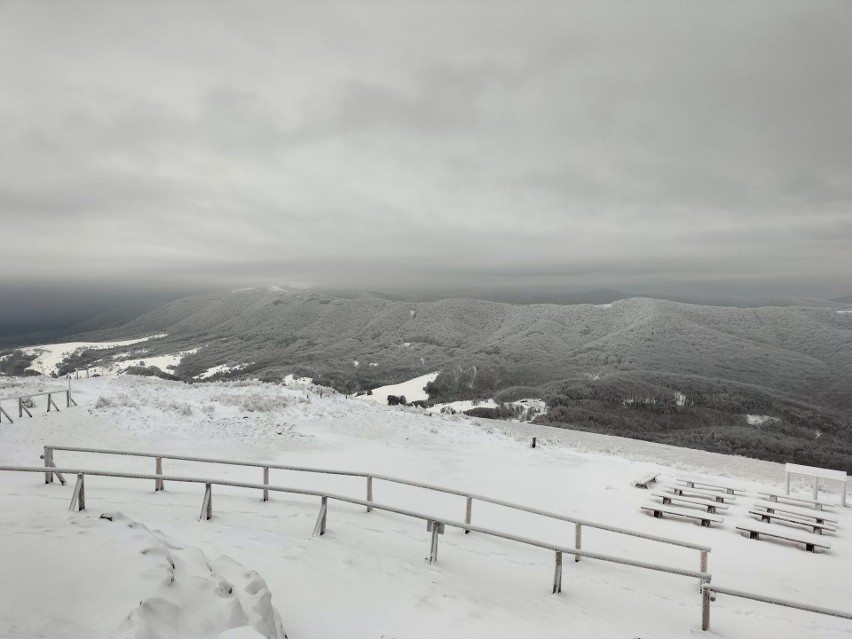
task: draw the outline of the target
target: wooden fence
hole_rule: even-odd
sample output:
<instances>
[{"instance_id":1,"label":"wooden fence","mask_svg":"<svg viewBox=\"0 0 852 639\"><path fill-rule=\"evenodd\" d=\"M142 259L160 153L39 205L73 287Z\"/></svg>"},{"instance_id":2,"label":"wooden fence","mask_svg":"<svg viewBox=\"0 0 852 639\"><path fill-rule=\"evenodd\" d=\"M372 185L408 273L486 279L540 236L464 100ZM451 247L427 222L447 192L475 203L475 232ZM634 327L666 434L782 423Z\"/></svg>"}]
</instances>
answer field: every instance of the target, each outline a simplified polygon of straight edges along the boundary
<instances>
[{"instance_id":1,"label":"wooden fence","mask_svg":"<svg viewBox=\"0 0 852 639\"><path fill-rule=\"evenodd\" d=\"M51 406L55 411L59 412L59 408L52 396L64 394L66 399L66 407L76 406L77 404L72 397L70 390L59 389L38 393L28 394L15 397L10 397L0 398L0 402L7 401L16 401L18 406L18 417L22 418L25 412L29 417L33 416L25 402L25 400L36 397L47 396L47 412L51 412ZM12 419L6 411L0 405L0 422L4 415L10 423L14 423Z\"/></svg>"},{"instance_id":2,"label":"wooden fence","mask_svg":"<svg viewBox=\"0 0 852 639\"><path fill-rule=\"evenodd\" d=\"M329 501L336 501L365 507L368 512L375 510L393 513L425 521L431 534L429 563L437 562L439 535L443 534L446 526L545 549L554 553L553 593L561 592L564 554L574 555L576 561L581 557L699 579L701 595L701 630L709 629L710 605L717 593L852 620L852 613L711 585L711 574L705 570L695 571L584 550L579 546L579 536L574 547L539 541L471 524L471 509L467 501L465 521L456 521L433 515L375 502L373 498L371 479L379 479L474 498L467 493L400 479L349 471L336 471L202 458L159 455L129 451L115 451L69 447L45 446L44 467L0 466L0 471L12 471L45 473L45 483L51 483L55 475L64 486L64 474L76 475L77 479L68 510L86 510L85 475L135 479L154 480L155 491L163 490L165 481L205 484L200 518L207 521L213 517L213 486L228 486L262 491L263 501L268 501L269 491L319 497L320 507L313 534L319 536L326 532L329 514ZM269 483L269 468L364 477L368 477L368 499L361 499L322 491L273 485ZM54 450L130 455L155 458L156 469L154 474L55 467L53 457ZM242 482L217 479L164 475L161 461L165 458L263 468L263 483ZM605 526L598 526L604 529L662 542L691 547L695 545ZM557 518L576 521L559 515L487 498L475 497L485 501ZM703 562L706 566L706 554L702 554Z\"/></svg>"},{"instance_id":3,"label":"wooden fence","mask_svg":"<svg viewBox=\"0 0 852 639\"><path fill-rule=\"evenodd\" d=\"M213 486L224 486L260 490L267 496L269 491L320 497L320 508L313 535L321 536L326 532L329 513L329 502L334 501L362 506L372 510L388 512L425 521L431 535L429 564L436 562L438 555L438 539L447 526L547 550L554 552L554 570L552 593L561 593L563 556L567 554L659 572L698 579L703 586L709 583L712 577L709 573L662 565L540 541L474 525L468 522L455 521L433 515L342 495L308 489L278 486L265 483L240 482L218 479L86 469L50 467L49 473L57 476L64 485L64 474L76 475L76 482L68 511L83 511L86 507L86 476L152 480L156 483L165 481L204 484L204 492L199 520L210 520L213 514ZM45 467L24 467L0 465L0 471L44 473Z\"/></svg>"},{"instance_id":4,"label":"wooden fence","mask_svg":"<svg viewBox=\"0 0 852 639\"><path fill-rule=\"evenodd\" d=\"M581 550L583 527L600 530L699 551L699 572L707 572L710 547L689 542L667 538L560 514L482 495L379 474L358 471L325 469L254 462L131 451L65 446L44 446L44 467L55 467L54 456L55 451L144 457L155 460L155 475L163 474L163 460L170 460L239 466L249 468L259 468L263 470L263 484L269 484L269 469L362 478L366 479L366 507L368 513L372 508L375 480L409 486L465 498L465 524L469 526L472 522L474 501L487 503L551 519L574 524L574 549ZM155 490L163 490L165 479L155 481ZM47 483L53 480L50 472L44 475ZM580 561L582 553L575 553L574 561ZM268 491L264 491L263 500L268 500Z\"/></svg>"}]
</instances>

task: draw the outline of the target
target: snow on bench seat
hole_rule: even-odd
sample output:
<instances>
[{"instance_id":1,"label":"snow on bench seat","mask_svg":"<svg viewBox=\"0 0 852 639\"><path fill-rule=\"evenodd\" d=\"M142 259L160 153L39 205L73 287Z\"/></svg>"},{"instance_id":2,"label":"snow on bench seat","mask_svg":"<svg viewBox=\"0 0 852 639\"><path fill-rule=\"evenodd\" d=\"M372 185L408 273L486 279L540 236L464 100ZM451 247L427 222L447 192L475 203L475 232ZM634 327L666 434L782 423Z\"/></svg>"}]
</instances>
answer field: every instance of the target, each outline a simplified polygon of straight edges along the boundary
<instances>
[{"instance_id":1,"label":"snow on bench seat","mask_svg":"<svg viewBox=\"0 0 852 639\"><path fill-rule=\"evenodd\" d=\"M701 498L680 496L662 491L654 491L651 494L662 499L663 504L668 504L674 502L683 503L692 505L705 507L708 513L714 513L718 510L726 510L729 506L712 500Z\"/></svg>"},{"instance_id":2,"label":"snow on bench seat","mask_svg":"<svg viewBox=\"0 0 852 639\"><path fill-rule=\"evenodd\" d=\"M657 478L661 474L658 472L653 472L636 480L631 484L635 487L647 489L650 483L655 483Z\"/></svg>"},{"instance_id":3,"label":"snow on bench seat","mask_svg":"<svg viewBox=\"0 0 852 639\"><path fill-rule=\"evenodd\" d=\"M676 478L676 481L686 484L687 488L704 487L709 489L726 492L726 494L745 493L744 489L727 485L703 480L688 478Z\"/></svg>"},{"instance_id":4,"label":"snow on bench seat","mask_svg":"<svg viewBox=\"0 0 852 639\"><path fill-rule=\"evenodd\" d=\"M783 493L765 492L761 491L757 494L768 498L768 500L774 502L782 500L818 510L823 510L829 505L817 500L795 497Z\"/></svg>"},{"instance_id":5,"label":"snow on bench seat","mask_svg":"<svg viewBox=\"0 0 852 639\"><path fill-rule=\"evenodd\" d=\"M764 510L754 509L750 509L749 514L760 517L761 521L769 523L774 519L780 521L811 527L813 532L821 535L823 531L836 532L836 528L829 524L818 523L813 521L809 521L787 514L770 513Z\"/></svg>"},{"instance_id":6,"label":"snow on bench seat","mask_svg":"<svg viewBox=\"0 0 852 639\"><path fill-rule=\"evenodd\" d=\"M813 519L815 522L820 524L828 522L834 524L838 524L838 519L825 515L823 511L816 511L785 504L779 502L764 500L756 500L752 507L763 509L770 513L779 512L795 515L800 518Z\"/></svg>"},{"instance_id":7,"label":"snow on bench seat","mask_svg":"<svg viewBox=\"0 0 852 639\"><path fill-rule=\"evenodd\" d=\"M669 505L662 505L653 503L649 503L641 506L641 509L651 512L655 518L662 518L664 513L692 519L700 521L701 526L709 527L711 523L722 523L725 519L718 515L696 511Z\"/></svg>"},{"instance_id":8,"label":"snow on bench seat","mask_svg":"<svg viewBox=\"0 0 852 639\"><path fill-rule=\"evenodd\" d=\"M693 488L677 486L671 486L664 489L678 495L685 495L704 498L723 503L732 502L736 500L736 496L715 491L707 490L699 488Z\"/></svg>"},{"instance_id":9,"label":"snow on bench seat","mask_svg":"<svg viewBox=\"0 0 852 639\"><path fill-rule=\"evenodd\" d=\"M831 547L829 543L817 535L802 532L798 532L792 529L770 524L764 524L757 522L753 522L748 524L737 525L735 529L749 533L749 537L753 539L759 539L761 535L804 544L807 551L811 552L815 552L815 547L819 547L827 550Z\"/></svg>"}]
</instances>

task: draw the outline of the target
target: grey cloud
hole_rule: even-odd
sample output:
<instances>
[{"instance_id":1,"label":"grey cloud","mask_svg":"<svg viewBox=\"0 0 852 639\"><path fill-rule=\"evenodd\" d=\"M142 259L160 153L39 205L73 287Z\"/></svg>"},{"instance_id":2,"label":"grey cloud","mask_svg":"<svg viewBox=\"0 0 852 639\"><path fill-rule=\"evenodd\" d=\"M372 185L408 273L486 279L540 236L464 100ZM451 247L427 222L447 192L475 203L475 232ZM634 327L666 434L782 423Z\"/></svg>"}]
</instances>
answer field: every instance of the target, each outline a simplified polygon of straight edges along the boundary
<instances>
[{"instance_id":1,"label":"grey cloud","mask_svg":"<svg viewBox=\"0 0 852 639\"><path fill-rule=\"evenodd\" d=\"M38 251L16 243L0 283L74 278L74 282L209 286L297 281L329 286L378 287L512 285L544 281L579 287L675 281L787 282L791 291L852 288L852 181L852 51L850 10L841 2L696 3L642 0L635 3L452 3L309 5L149 3L0 4L0 213L5 231L40 240Z\"/></svg>"}]
</instances>

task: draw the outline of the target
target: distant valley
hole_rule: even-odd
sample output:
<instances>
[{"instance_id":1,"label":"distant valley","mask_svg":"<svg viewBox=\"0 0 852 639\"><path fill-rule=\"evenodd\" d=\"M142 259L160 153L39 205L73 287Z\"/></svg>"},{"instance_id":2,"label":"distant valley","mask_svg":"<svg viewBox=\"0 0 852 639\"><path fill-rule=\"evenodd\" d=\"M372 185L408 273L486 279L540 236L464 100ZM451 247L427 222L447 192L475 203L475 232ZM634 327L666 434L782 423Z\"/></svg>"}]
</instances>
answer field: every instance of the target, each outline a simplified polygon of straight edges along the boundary
<instances>
[{"instance_id":1,"label":"distant valley","mask_svg":"<svg viewBox=\"0 0 852 639\"><path fill-rule=\"evenodd\" d=\"M466 400L494 400L473 412L486 417L512 417L511 403L521 399L543 399L548 409L535 419L558 425L722 452L842 468L852 472L852 400L848 381L852 378L852 313L843 300L832 306L768 306L753 308L699 305L636 297L603 304L512 304L463 299L415 302L368 295L347 298L310 292L267 288L201 295L181 299L113 328L73 336L84 345L43 372L63 375L72 369L98 368L198 382L249 376L272 382L295 373L350 395L435 372L439 376L427 386L428 402L445 403ZM34 352L12 347L0 351L0 373L23 374L37 358ZM86 347L85 343L146 338L156 335L155 339L101 349Z\"/></svg>"}]
</instances>

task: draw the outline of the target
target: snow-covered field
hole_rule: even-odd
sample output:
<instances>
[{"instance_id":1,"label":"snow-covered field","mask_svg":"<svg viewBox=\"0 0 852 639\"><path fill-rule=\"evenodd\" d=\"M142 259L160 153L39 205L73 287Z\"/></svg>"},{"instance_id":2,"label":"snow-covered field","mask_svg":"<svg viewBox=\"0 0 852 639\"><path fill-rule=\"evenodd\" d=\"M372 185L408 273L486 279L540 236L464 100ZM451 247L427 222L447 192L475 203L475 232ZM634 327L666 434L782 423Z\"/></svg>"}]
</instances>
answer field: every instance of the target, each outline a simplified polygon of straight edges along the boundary
<instances>
[{"instance_id":1,"label":"snow-covered field","mask_svg":"<svg viewBox=\"0 0 852 639\"><path fill-rule=\"evenodd\" d=\"M376 402L387 406L387 397L391 395L398 396L404 396L408 403L415 401L428 400L429 396L425 390L425 386L436 379L439 373L435 372L417 377L398 384L388 385L373 389L372 394L359 396L360 399Z\"/></svg>"},{"instance_id":2,"label":"snow-covered field","mask_svg":"<svg viewBox=\"0 0 852 639\"><path fill-rule=\"evenodd\" d=\"M106 342L71 342L41 345L23 348L23 352L28 355L38 355L30 364L29 368L45 375L54 372L60 363L68 357L78 351L88 349L96 350L137 344L164 336L162 333L148 337L130 340Z\"/></svg>"},{"instance_id":3,"label":"snow-covered field","mask_svg":"<svg viewBox=\"0 0 852 639\"><path fill-rule=\"evenodd\" d=\"M239 637L276 636L275 608L290 639L340 637L635 637L650 638L715 637L852 638L852 622L719 595L712 607L710 631L700 630L700 599L696 580L591 560L566 561L562 594L552 595L553 554L545 550L448 528L440 538L438 563L428 565L429 536L421 520L331 502L326 535L312 538L319 499L276 494L265 504L256 490L215 488L212 521L198 522L203 490L198 485L170 483L156 494L150 481L86 477L86 511L67 512L73 485L44 484L43 475L0 472L0 565L3 571L0 601L0 637ZM359 401L305 383L288 387L237 382L188 385L151 378L119 377L71 381L78 406L46 414L38 398L34 416L0 424L0 464L39 465L44 444L88 446L367 471L456 488L613 525L712 546L709 567L714 584L841 609L851 609L852 519L849 509L832 508L840 523L828 552L812 554L786 542L748 540L734 530L736 523L750 521L744 496L725 515L725 524L707 529L685 520L655 519L639 509L651 496L629 482L655 469L665 485L679 475L704 473L752 489L783 486L783 466L777 464L526 424L481 420ZM696 551L584 528L584 549L697 570ZM475 502L472 523L543 541L571 545L574 526ZM375 481L374 500L456 521L464 517L464 498ZM364 479L272 471L271 484L321 489L364 498ZM153 472L151 459L57 452L55 462L60 466ZM260 482L261 470L164 460L165 473ZM49 379L0 379L0 397L33 391ZM837 502L837 494L824 491L823 500ZM528 447L532 435L539 437L538 448Z\"/></svg>"}]
</instances>

